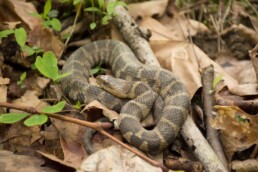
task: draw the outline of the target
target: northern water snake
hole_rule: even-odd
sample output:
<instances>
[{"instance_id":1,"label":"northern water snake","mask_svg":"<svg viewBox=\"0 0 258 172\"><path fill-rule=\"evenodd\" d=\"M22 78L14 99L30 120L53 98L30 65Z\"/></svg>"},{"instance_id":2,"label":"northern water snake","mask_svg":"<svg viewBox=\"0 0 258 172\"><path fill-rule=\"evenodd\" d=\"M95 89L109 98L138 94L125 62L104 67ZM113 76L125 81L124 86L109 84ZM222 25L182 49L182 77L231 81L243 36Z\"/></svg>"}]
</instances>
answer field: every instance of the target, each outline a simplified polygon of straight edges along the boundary
<instances>
[{"instance_id":1,"label":"northern water snake","mask_svg":"<svg viewBox=\"0 0 258 172\"><path fill-rule=\"evenodd\" d=\"M91 85L88 80L90 76L90 69L101 62L111 67L113 75L118 78L129 80L139 80L145 82L147 82L154 91L159 94L164 101L164 111L159 113L163 116L153 130L147 130L143 128L138 120L138 116L143 116L141 115L143 105L139 103L133 103L128 107L132 110L130 114L121 114L119 121L119 128L124 138L134 146L146 152L156 152L166 147L173 142L185 120L190 108L190 99L186 88L174 74L164 69L152 66L145 65L139 62L129 47L125 44L121 42L112 40L103 40L87 44L76 50L68 59L63 68L62 72L71 72L72 74L61 80L61 87L64 92L70 99L84 103L88 103L94 100L97 100L107 107L114 110L119 111L128 100L121 99L116 97L96 86Z\"/></svg>"}]
</instances>

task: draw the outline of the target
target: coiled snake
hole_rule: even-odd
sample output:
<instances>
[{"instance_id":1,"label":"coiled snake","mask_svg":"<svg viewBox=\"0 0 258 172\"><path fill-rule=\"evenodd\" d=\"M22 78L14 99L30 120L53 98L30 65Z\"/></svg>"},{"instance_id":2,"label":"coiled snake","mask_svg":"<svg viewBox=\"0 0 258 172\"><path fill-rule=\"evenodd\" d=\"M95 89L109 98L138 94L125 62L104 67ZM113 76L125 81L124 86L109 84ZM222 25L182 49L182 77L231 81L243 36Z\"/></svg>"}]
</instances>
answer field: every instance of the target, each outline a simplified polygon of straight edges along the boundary
<instances>
[{"instance_id":1,"label":"coiled snake","mask_svg":"<svg viewBox=\"0 0 258 172\"><path fill-rule=\"evenodd\" d=\"M156 152L163 149L173 142L184 122L189 111L190 105L190 100L189 95L185 87L173 73L164 69L152 66L145 65L139 62L129 47L125 44L121 42L112 40L103 40L87 44L76 50L68 59L63 68L62 72L71 72L71 75L61 80L61 87L64 92L70 99L84 103L88 103L94 100L97 100L107 107L114 110L119 111L123 108L118 121L120 130L124 138L135 147L147 152ZM98 87L89 84L90 70L93 66L98 64L101 62L110 66L115 77L127 80L134 81L141 80L139 81L147 82L152 89L161 96L164 102L163 112L160 112L161 118L153 130L147 130L142 127L139 121L146 116L150 109L140 101L134 100L133 102L124 104L129 100L118 98ZM138 100L144 100L153 98L155 96L147 96L143 93Z\"/></svg>"}]
</instances>

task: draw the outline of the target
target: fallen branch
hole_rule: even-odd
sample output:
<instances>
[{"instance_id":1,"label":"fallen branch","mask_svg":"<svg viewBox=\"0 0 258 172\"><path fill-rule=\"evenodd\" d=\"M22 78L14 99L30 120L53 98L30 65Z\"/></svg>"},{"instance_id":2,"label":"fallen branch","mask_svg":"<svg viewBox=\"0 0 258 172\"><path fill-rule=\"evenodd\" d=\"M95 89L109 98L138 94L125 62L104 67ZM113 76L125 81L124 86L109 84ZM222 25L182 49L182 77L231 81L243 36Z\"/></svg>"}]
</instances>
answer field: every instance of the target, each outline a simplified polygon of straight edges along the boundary
<instances>
[{"instance_id":1,"label":"fallen branch","mask_svg":"<svg viewBox=\"0 0 258 172\"><path fill-rule=\"evenodd\" d=\"M212 84L214 79L214 69L212 65L209 66L203 69L202 76L203 92L204 112L204 113L206 117L206 125L207 139L213 149L225 167L228 168L228 164L222 146L220 142L219 135L216 129L212 128L210 124L210 120L212 119L212 108L214 105L214 94L211 93L211 92L213 88Z\"/></svg>"}]
</instances>

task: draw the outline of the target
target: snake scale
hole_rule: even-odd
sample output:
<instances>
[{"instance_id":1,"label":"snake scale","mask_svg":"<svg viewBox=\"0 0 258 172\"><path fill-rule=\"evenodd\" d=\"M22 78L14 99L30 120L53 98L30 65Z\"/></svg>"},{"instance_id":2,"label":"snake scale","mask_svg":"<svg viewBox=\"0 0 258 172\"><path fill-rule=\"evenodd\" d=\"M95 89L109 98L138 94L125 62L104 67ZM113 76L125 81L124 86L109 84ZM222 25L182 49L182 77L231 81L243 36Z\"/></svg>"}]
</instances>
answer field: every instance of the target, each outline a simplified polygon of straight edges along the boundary
<instances>
[{"instance_id":1,"label":"snake scale","mask_svg":"<svg viewBox=\"0 0 258 172\"><path fill-rule=\"evenodd\" d=\"M74 101L79 101L83 103L88 103L94 100L97 100L107 107L116 111L120 111L123 106L128 102L128 100L119 98L111 94L96 86L89 84L90 71L93 66L97 65L101 62L111 67L113 75L117 78L119 78L131 81L140 81L148 83L151 88L164 100L164 107L162 112L159 112L162 116L156 126L151 130L144 129L139 122L146 112L145 108L146 106L140 102L134 101L127 106L126 113L121 113L118 122L120 131L125 139L134 146L146 152L156 152L163 149L173 142L184 122L190 109L190 100L189 95L185 87L175 75L169 71L158 67L150 66L140 63L131 50L127 45L121 42L113 40L100 40L85 45L76 50L68 59L63 67L62 72L71 72L71 75L61 80L61 87L65 95ZM152 96L138 95L143 100L152 98Z\"/></svg>"}]
</instances>

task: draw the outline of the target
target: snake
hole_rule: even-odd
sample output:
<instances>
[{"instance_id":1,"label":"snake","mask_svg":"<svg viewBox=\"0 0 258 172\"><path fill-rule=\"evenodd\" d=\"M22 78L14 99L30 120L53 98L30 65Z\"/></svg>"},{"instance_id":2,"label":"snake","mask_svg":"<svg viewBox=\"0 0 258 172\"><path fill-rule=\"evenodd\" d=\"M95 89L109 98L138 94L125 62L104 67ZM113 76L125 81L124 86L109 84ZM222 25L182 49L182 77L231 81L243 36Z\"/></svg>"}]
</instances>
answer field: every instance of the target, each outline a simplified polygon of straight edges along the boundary
<instances>
[{"instance_id":1,"label":"snake","mask_svg":"<svg viewBox=\"0 0 258 172\"><path fill-rule=\"evenodd\" d=\"M190 109L190 97L186 88L180 79L173 73L163 68L144 64L139 61L131 49L125 43L114 40L99 40L87 44L79 48L70 55L63 67L62 72L71 74L61 79L61 88L65 96L75 102L79 102L87 104L94 100L97 100L110 109L120 112L118 123L119 129L124 138L133 146L145 152L158 152L162 150L172 143L178 135L180 130L186 119ZM131 85L132 90L132 94L137 94L135 99L129 101L128 98L120 98L97 86L89 83L89 79L92 75L91 68L101 63L110 67L114 77L129 81L140 81L148 84L151 89L161 97L164 102L164 106L159 112L161 116L158 122L153 129L149 130L141 126L140 122L146 115L150 111L149 104L155 101L156 96L149 96L150 94L143 91L138 92L133 90L139 89L137 86Z\"/></svg>"}]
</instances>

